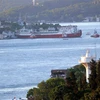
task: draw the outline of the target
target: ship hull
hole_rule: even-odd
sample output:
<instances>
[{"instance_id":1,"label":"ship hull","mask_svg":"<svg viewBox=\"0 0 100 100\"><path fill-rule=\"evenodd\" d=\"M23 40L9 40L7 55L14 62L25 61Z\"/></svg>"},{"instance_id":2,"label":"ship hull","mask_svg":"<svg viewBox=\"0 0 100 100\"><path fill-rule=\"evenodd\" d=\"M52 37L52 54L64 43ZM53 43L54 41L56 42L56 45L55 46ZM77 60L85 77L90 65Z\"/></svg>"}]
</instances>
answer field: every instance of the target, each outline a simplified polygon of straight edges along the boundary
<instances>
[{"instance_id":1,"label":"ship hull","mask_svg":"<svg viewBox=\"0 0 100 100\"><path fill-rule=\"evenodd\" d=\"M64 26L66 27L60 27L64 30L60 31L46 31L32 32L31 30L25 29L25 28L20 30L20 31L17 35L18 38L74 38L81 37L82 33L82 31L81 30L77 30L77 26L66 26L68 27Z\"/></svg>"},{"instance_id":2,"label":"ship hull","mask_svg":"<svg viewBox=\"0 0 100 100\"><path fill-rule=\"evenodd\" d=\"M37 34L36 33L35 38L62 38L62 34L46 34L48 35L44 34Z\"/></svg>"},{"instance_id":3,"label":"ship hull","mask_svg":"<svg viewBox=\"0 0 100 100\"><path fill-rule=\"evenodd\" d=\"M67 34L66 38L74 38L81 37L82 33L83 32L79 32L79 33Z\"/></svg>"},{"instance_id":4,"label":"ship hull","mask_svg":"<svg viewBox=\"0 0 100 100\"><path fill-rule=\"evenodd\" d=\"M62 34L36 34L32 37L30 38L74 38L81 37L82 33L80 30L78 33L74 33L64 34L60 33Z\"/></svg>"},{"instance_id":5,"label":"ship hull","mask_svg":"<svg viewBox=\"0 0 100 100\"><path fill-rule=\"evenodd\" d=\"M16 34L17 38L24 38L25 39L26 38L27 39L28 37L29 39L31 35L19 35L21 34L17 35Z\"/></svg>"},{"instance_id":6,"label":"ship hull","mask_svg":"<svg viewBox=\"0 0 100 100\"><path fill-rule=\"evenodd\" d=\"M63 34L34 34L33 36L31 35L20 35L20 34L16 36L19 38L74 38L81 37L82 33L80 31L79 33L75 33Z\"/></svg>"},{"instance_id":7,"label":"ship hull","mask_svg":"<svg viewBox=\"0 0 100 100\"><path fill-rule=\"evenodd\" d=\"M95 34L91 35L91 37L97 38L100 37L99 34Z\"/></svg>"}]
</instances>

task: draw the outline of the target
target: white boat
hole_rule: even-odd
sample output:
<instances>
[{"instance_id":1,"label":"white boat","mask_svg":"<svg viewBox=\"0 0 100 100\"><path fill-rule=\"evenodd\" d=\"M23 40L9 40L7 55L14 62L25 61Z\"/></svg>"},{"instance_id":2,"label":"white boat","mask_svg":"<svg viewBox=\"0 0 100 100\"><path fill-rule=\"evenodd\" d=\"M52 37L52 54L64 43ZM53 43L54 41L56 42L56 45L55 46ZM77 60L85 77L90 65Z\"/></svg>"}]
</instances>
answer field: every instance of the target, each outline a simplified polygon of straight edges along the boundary
<instances>
[{"instance_id":1,"label":"white boat","mask_svg":"<svg viewBox=\"0 0 100 100\"><path fill-rule=\"evenodd\" d=\"M96 38L100 37L100 35L98 34L96 30L94 30L94 34L93 34L90 36Z\"/></svg>"}]
</instances>

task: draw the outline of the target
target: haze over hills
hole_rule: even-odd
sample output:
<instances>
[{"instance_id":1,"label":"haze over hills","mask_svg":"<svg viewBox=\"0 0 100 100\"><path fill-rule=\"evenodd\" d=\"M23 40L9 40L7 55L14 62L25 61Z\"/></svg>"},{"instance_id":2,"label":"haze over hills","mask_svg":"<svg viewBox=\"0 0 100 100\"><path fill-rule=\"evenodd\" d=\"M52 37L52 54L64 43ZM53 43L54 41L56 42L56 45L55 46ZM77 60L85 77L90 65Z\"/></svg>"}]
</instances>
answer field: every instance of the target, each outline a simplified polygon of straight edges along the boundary
<instances>
[{"instance_id":1,"label":"haze over hills","mask_svg":"<svg viewBox=\"0 0 100 100\"><path fill-rule=\"evenodd\" d=\"M28 5L32 3L32 0L0 0L0 11L4 11L8 9L20 6L22 6L25 5L23 6Z\"/></svg>"},{"instance_id":2,"label":"haze over hills","mask_svg":"<svg viewBox=\"0 0 100 100\"><path fill-rule=\"evenodd\" d=\"M23 6L32 5L32 0L0 0L0 11L5 11L5 10L17 7ZM37 0L35 1L40 2L46 1L48 0Z\"/></svg>"},{"instance_id":3,"label":"haze over hills","mask_svg":"<svg viewBox=\"0 0 100 100\"><path fill-rule=\"evenodd\" d=\"M27 15L28 21L29 19L34 21L41 20L61 21L80 21L84 19L85 17L90 16L100 16L100 10L99 12L100 6L100 0L36 0L36 2L39 2L38 5L33 6L32 4L32 0L16 0L18 1L14 0L0 0L1 4L0 2L0 7L3 8L3 9L0 14L1 15L4 17L2 18L10 16L9 17L14 19L15 17L19 18L18 17L20 13L22 17ZM6 3L3 3L4 2Z\"/></svg>"}]
</instances>

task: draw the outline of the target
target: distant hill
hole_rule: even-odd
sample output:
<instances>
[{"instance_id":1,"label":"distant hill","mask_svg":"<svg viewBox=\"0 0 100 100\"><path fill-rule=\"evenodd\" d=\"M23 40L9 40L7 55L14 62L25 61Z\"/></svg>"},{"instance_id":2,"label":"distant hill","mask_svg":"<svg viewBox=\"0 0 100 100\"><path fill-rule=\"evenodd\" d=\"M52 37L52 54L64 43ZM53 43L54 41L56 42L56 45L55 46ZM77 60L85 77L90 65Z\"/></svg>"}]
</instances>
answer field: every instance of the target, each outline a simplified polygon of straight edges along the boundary
<instances>
[{"instance_id":1,"label":"distant hill","mask_svg":"<svg viewBox=\"0 0 100 100\"><path fill-rule=\"evenodd\" d=\"M22 6L32 5L32 0L0 0L0 12L5 11L8 9L9 9ZM35 1L40 2L46 1L48 0L37 0Z\"/></svg>"},{"instance_id":2,"label":"distant hill","mask_svg":"<svg viewBox=\"0 0 100 100\"><path fill-rule=\"evenodd\" d=\"M9 5L13 4L12 5L10 8L5 10L5 12L0 13L3 17L8 17L12 19L12 17L15 21L16 17L18 19L20 13L22 18L26 16L27 20L34 21L42 20L53 21L82 21L85 17L90 16L100 16L100 0L41 0L41 2L40 2L35 6L32 5L32 0L4 0L2 1L6 1L8 2L8 6ZM16 1L15 7L13 3L13 2L10 1Z\"/></svg>"},{"instance_id":3,"label":"distant hill","mask_svg":"<svg viewBox=\"0 0 100 100\"><path fill-rule=\"evenodd\" d=\"M4 11L8 9L10 9L16 7L23 6L24 4L24 6L27 5L31 4L32 2L32 0L0 0L0 11Z\"/></svg>"}]
</instances>

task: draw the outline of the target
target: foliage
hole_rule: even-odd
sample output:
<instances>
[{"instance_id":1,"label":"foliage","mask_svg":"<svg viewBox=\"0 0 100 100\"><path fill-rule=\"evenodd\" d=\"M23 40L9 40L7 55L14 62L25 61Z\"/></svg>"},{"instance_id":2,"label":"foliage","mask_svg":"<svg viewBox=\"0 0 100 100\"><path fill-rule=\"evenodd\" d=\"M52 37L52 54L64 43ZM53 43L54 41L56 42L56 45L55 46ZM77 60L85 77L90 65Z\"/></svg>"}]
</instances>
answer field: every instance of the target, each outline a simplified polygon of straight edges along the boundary
<instances>
[{"instance_id":1,"label":"foliage","mask_svg":"<svg viewBox=\"0 0 100 100\"><path fill-rule=\"evenodd\" d=\"M100 59L97 64L97 76L96 81L98 86L100 86Z\"/></svg>"},{"instance_id":2,"label":"foliage","mask_svg":"<svg viewBox=\"0 0 100 100\"><path fill-rule=\"evenodd\" d=\"M32 91L32 89L28 91L30 92L27 93L27 97L34 96L34 99L37 100L43 100L41 99L45 100L49 100L49 94L52 90L53 89L57 86L65 84L65 81L63 79L59 78L52 78L48 79L45 83L45 81L42 81L42 82L38 84L38 87L33 89Z\"/></svg>"},{"instance_id":3,"label":"foliage","mask_svg":"<svg viewBox=\"0 0 100 100\"><path fill-rule=\"evenodd\" d=\"M92 60L90 63L90 67L91 73L89 77L89 82L91 89L94 89L94 91L97 87L96 79L97 75L96 70L96 65L97 65L96 61Z\"/></svg>"},{"instance_id":4,"label":"foliage","mask_svg":"<svg viewBox=\"0 0 100 100\"><path fill-rule=\"evenodd\" d=\"M92 100L90 99L95 100L99 100L100 98L100 88L99 79L100 75L99 77L100 73L99 69L100 67L100 60L97 62L93 60L90 62L91 67L90 65L91 71L91 73L89 79L89 83L91 91L92 92L90 92L86 94L85 95L85 100Z\"/></svg>"},{"instance_id":5,"label":"foliage","mask_svg":"<svg viewBox=\"0 0 100 100\"><path fill-rule=\"evenodd\" d=\"M23 27L17 23L12 22L8 21L9 22L3 21L1 21L1 25L5 27L1 28L0 29L0 33L2 33L4 31L10 31L15 32L17 30L21 29Z\"/></svg>"},{"instance_id":6,"label":"foliage","mask_svg":"<svg viewBox=\"0 0 100 100\"><path fill-rule=\"evenodd\" d=\"M58 78L53 78L49 79L45 82L46 81L42 81L42 82L38 84L38 88L34 88L29 90L27 96L28 98L31 94L34 98L34 100L100 100L100 85L99 81L100 77L100 59L97 63L95 60L91 60L90 65L91 73L89 79L89 83L86 83L86 81L84 70L82 67L83 67L82 65L74 66L73 68L69 69L68 70L67 77L66 79ZM78 71L80 70L80 73ZM80 75L80 77L77 76ZM81 69L82 69L83 69L82 71Z\"/></svg>"},{"instance_id":7,"label":"foliage","mask_svg":"<svg viewBox=\"0 0 100 100\"><path fill-rule=\"evenodd\" d=\"M57 86L50 91L49 96L50 100L63 100L63 97L67 90L67 89L66 85L61 85Z\"/></svg>"},{"instance_id":8,"label":"foliage","mask_svg":"<svg viewBox=\"0 0 100 100\"><path fill-rule=\"evenodd\" d=\"M11 30L13 31L18 30L22 28L22 26L16 23L11 23Z\"/></svg>"},{"instance_id":9,"label":"foliage","mask_svg":"<svg viewBox=\"0 0 100 100\"><path fill-rule=\"evenodd\" d=\"M33 96L33 89L30 89L27 94L27 97L31 96L32 94Z\"/></svg>"}]
</instances>

